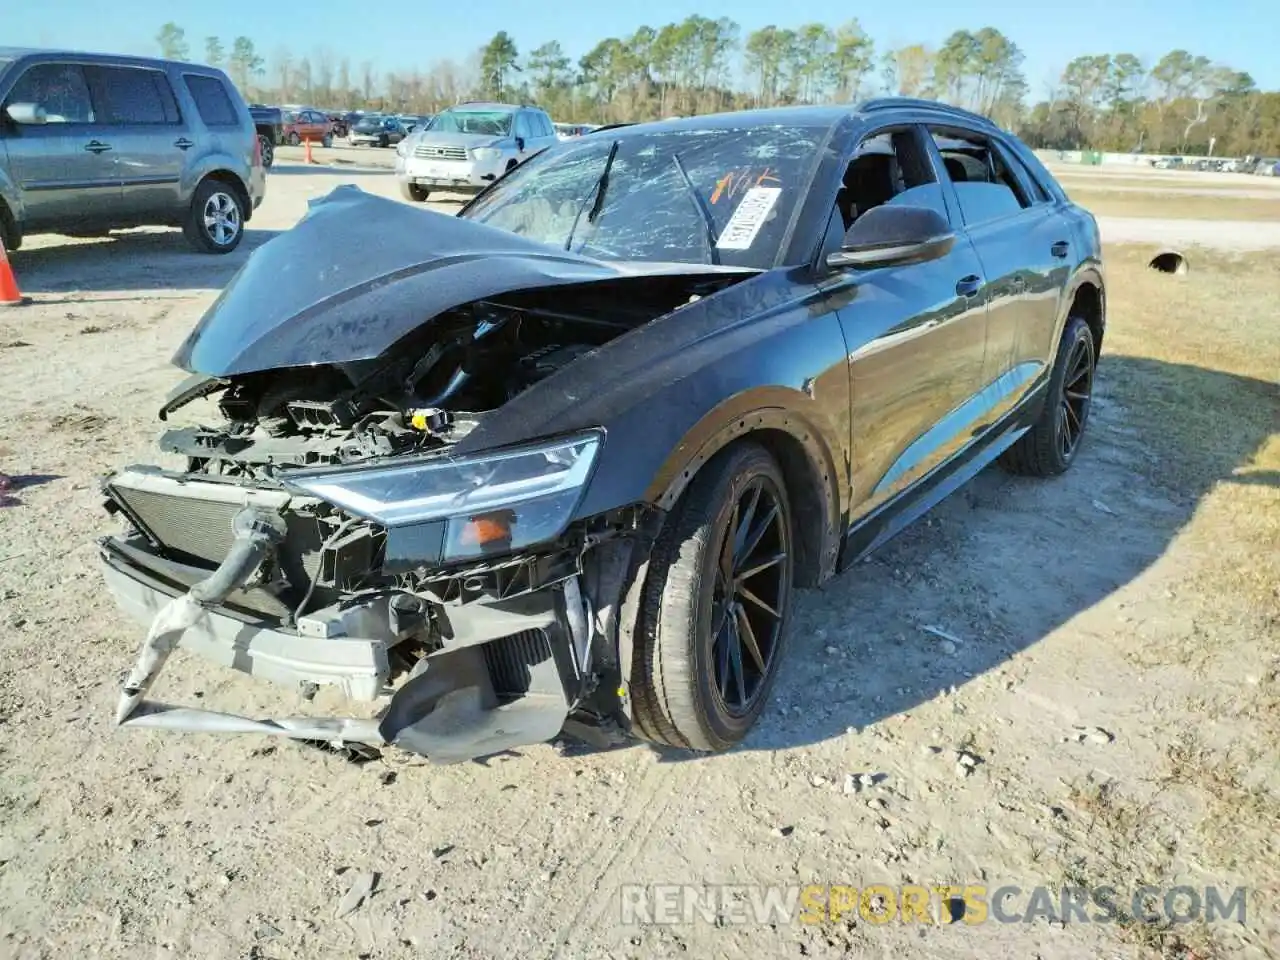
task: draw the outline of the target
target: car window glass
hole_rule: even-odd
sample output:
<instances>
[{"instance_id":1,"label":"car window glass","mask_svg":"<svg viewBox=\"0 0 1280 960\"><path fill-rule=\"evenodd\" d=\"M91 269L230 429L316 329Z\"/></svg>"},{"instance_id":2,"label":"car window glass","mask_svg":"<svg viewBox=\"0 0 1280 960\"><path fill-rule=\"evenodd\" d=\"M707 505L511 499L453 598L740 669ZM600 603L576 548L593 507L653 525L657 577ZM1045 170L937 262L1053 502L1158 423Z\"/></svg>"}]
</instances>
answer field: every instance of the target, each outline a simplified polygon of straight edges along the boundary
<instances>
[{"instance_id":1,"label":"car window glass","mask_svg":"<svg viewBox=\"0 0 1280 960\"><path fill-rule=\"evenodd\" d=\"M214 77L192 74L185 74L183 79L190 93L202 121L208 127L239 126L239 119L233 104L222 82Z\"/></svg>"},{"instance_id":2,"label":"car window glass","mask_svg":"<svg viewBox=\"0 0 1280 960\"><path fill-rule=\"evenodd\" d=\"M33 66L18 79L6 100L6 104L31 103L45 111L47 123L93 123L96 119L86 80L79 65L50 63Z\"/></svg>"},{"instance_id":3,"label":"car window glass","mask_svg":"<svg viewBox=\"0 0 1280 960\"><path fill-rule=\"evenodd\" d=\"M829 128L777 124L646 133L613 139L601 136L566 142L560 148L541 152L513 170L466 210L465 216L560 249L603 259L723 264L766 269L775 264L798 202L808 190L820 146L826 139ZM596 200L601 177L614 143L618 144L605 193ZM599 203L595 217L588 216Z\"/></svg>"},{"instance_id":4,"label":"car window glass","mask_svg":"<svg viewBox=\"0 0 1280 960\"><path fill-rule=\"evenodd\" d=\"M863 140L852 157L843 177L841 189L837 192L837 204L846 230L868 210L909 193L910 199L899 202L930 206L946 218L947 211L931 165L916 132L911 127L880 132ZM921 189L930 186L936 188L932 190Z\"/></svg>"},{"instance_id":5,"label":"car window glass","mask_svg":"<svg viewBox=\"0 0 1280 960\"><path fill-rule=\"evenodd\" d=\"M171 100L167 78L157 70L112 66L87 66L83 68L97 107L98 122L133 125L148 125L176 122L176 109L166 109L166 93Z\"/></svg>"},{"instance_id":6,"label":"car window glass","mask_svg":"<svg viewBox=\"0 0 1280 960\"><path fill-rule=\"evenodd\" d=\"M1032 204L1024 186L1009 168L1000 151L992 147L984 136L966 131L935 128L929 130L942 158L945 177L952 181L965 225L970 227L1015 213Z\"/></svg>"},{"instance_id":7,"label":"car window glass","mask_svg":"<svg viewBox=\"0 0 1280 960\"><path fill-rule=\"evenodd\" d=\"M545 114L538 114L537 118L541 128L541 136L546 137L555 137L555 132L549 117Z\"/></svg>"},{"instance_id":8,"label":"car window glass","mask_svg":"<svg viewBox=\"0 0 1280 960\"><path fill-rule=\"evenodd\" d=\"M431 128L434 132L477 134L500 136L508 136L512 133L513 113L507 110L467 110L460 109L446 111L440 114L432 121Z\"/></svg>"},{"instance_id":9,"label":"car window glass","mask_svg":"<svg viewBox=\"0 0 1280 960\"><path fill-rule=\"evenodd\" d=\"M1000 148L999 152L1001 157L1009 166L1015 170L1019 178L1029 192L1029 198L1033 204L1045 203L1051 201L1051 196L1032 171L1028 169L1016 153Z\"/></svg>"}]
</instances>

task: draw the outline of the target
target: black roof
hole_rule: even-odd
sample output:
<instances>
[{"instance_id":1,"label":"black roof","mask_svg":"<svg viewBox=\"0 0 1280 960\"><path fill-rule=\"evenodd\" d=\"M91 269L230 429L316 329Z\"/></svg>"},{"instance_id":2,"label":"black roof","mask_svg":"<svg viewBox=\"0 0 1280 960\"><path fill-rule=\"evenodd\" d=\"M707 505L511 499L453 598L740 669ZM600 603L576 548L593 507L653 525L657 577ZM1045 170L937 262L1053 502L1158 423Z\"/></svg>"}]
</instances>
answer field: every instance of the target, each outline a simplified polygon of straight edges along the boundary
<instances>
[{"instance_id":1,"label":"black roof","mask_svg":"<svg viewBox=\"0 0 1280 960\"><path fill-rule=\"evenodd\" d=\"M763 125L830 127L849 116L860 115L870 116L893 110L936 117L939 121L949 118L994 128L990 119L970 111L937 101L903 97L880 97L857 103L783 106L672 118L640 123L606 125L592 133L616 129L620 137L686 129L726 129L744 126Z\"/></svg>"}]
</instances>

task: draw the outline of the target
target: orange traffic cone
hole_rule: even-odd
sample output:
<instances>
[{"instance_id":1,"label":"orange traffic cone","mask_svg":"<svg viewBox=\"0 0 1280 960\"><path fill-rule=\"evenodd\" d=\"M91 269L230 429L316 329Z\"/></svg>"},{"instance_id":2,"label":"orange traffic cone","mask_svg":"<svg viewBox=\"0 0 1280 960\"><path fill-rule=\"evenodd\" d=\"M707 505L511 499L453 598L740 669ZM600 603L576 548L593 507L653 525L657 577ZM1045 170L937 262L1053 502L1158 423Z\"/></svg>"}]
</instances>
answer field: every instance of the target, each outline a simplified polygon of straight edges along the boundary
<instances>
[{"instance_id":1,"label":"orange traffic cone","mask_svg":"<svg viewBox=\"0 0 1280 960\"><path fill-rule=\"evenodd\" d=\"M312 142L310 137L308 137L304 140L305 146L305 163L310 164L315 164L312 153Z\"/></svg>"},{"instance_id":2,"label":"orange traffic cone","mask_svg":"<svg viewBox=\"0 0 1280 960\"><path fill-rule=\"evenodd\" d=\"M0 307L22 305L30 302L29 298L22 296L19 290L15 276L2 241L0 241Z\"/></svg>"}]
</instances>

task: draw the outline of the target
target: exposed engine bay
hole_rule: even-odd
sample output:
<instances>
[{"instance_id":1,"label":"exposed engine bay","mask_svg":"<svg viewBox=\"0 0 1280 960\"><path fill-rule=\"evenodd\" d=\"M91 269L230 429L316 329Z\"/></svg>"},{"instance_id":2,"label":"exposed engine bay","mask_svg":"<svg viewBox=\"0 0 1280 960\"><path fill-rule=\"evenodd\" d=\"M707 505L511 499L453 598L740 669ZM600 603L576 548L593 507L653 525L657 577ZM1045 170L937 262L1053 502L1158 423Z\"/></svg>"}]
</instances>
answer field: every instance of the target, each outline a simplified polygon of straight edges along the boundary
<instances>
[{"instance_id":1,"label":"exposed engine bay","mask_svg":"<svg viewBox=\"0 0 1280 960\"><path fill-rule=\"evenodd\" d=\"M620 304L603 283L583 288L507 296L500 301L482 301L456 308L423 325L377 359L311 367L261 371L228 378L198 378L161 408L161 419L198 397L215 395L224 424L168 430L160 439L161 449L188 457L190 472L271 482L279 469L344 464L440 448L461 439L487 414L614 338L735 278L696 284L655 282L649 296Z\"/></svg>"}]
</instances>

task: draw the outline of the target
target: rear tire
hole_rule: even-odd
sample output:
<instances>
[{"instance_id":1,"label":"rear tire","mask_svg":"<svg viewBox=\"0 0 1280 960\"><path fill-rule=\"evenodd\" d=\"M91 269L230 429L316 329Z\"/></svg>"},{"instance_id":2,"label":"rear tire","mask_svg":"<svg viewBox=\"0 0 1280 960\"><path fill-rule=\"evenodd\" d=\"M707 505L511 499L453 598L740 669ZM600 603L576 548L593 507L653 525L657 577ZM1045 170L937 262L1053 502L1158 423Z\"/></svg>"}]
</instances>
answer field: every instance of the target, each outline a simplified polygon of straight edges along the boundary
<instances>
[{"instance_id":1,"label":"rear tire","mask_svg":"<svg viewBox=\"0 0 1280 960\"><path fill-rule=\"evenodd\" d=\"M298 146L301 142L300 136L295 132L291 132L286 139L287 144L291 146Z\"/></svg>"},{"instance_id":2,"label":"rear tire","mask_svg":"<svg viewBox=\"0 0 1280 960\"><path fill-rule=\"evenodd\" d=\"M639 644L631 674L634 713L639 733L657 743L705 752L726 750L742 740L764 709L784 651L793 573L792 527L785 481L775 461L761 445L744 441L721 452L698 473L670 515L652 551L636 635Z\"/></svg>"},{"instance_id":3,"label":"rear tire","mask_svg":"<svg viewBox=\"0 0 1280 960\"><path fill-rule=\"evenodd\" d=\"M999 458L1000 465L1013 474L1041 477L1055 476L1066 471L1074 461L1081 445L1090 412L1096 356L1096 349L1091 329L1082 317L1069 317L1061 340L1047 388L1044 407L1035 425Z\"/></svg>"},{"instance_id":4,"label":"rear tire","mask_svg":"<svg viewBox=\"0 0 1280 960\"><path fill-rule=\"evenodd\" d=\"M382 135L379 140L379 147L383 148L387 148L389 145L389 139L386 135Z\"/></svg>"},{"instance_id":5,"label":"rear tire","mask_svg":"<svg viewBox=\"0 0 1280 960\"><path fill-rule=\"evenodd\" d=\"M259 140L261 157L264 168L269 169L272 167L274 160L274 145L270 137L265 134L259 134L258 138Z\"/></svg>"},{"instance_id":6,"label":"rear tire","mask_svg":"<svg viewBox=\"0 0 1280 960\"><path fill-rule=\"evenodd\" d=\"M326 148L331 148L333 141L333 136L330 134L325 134L321 141L321 145Z\"/></svg>"},{"instance_id":7,"label":"rear tire","mask_svg":"<svg viewBox=\"0 0 1280 960\"><path fill-rule=\"evenodd\" d=\"M239 192L233 187L219 180L207 179L200 184L195 192L187 219L183 227L184 234L190 243L200 252L215 254L226 254L237 248L243 238L244 226L246 218L244 204Z\"/></svg>"},{"instance_id":8,"label":"rear tire","mask_svg":"<svg viewBox=\"0 0 1280 960\"><path fill-rule=\"evenodd\" d=\"M403 183L400 186L402 196L407 200L414 202L425 202L428 198L429 194L429 190L419 185L410 183Z\"/></svg>"}]
</instances>

